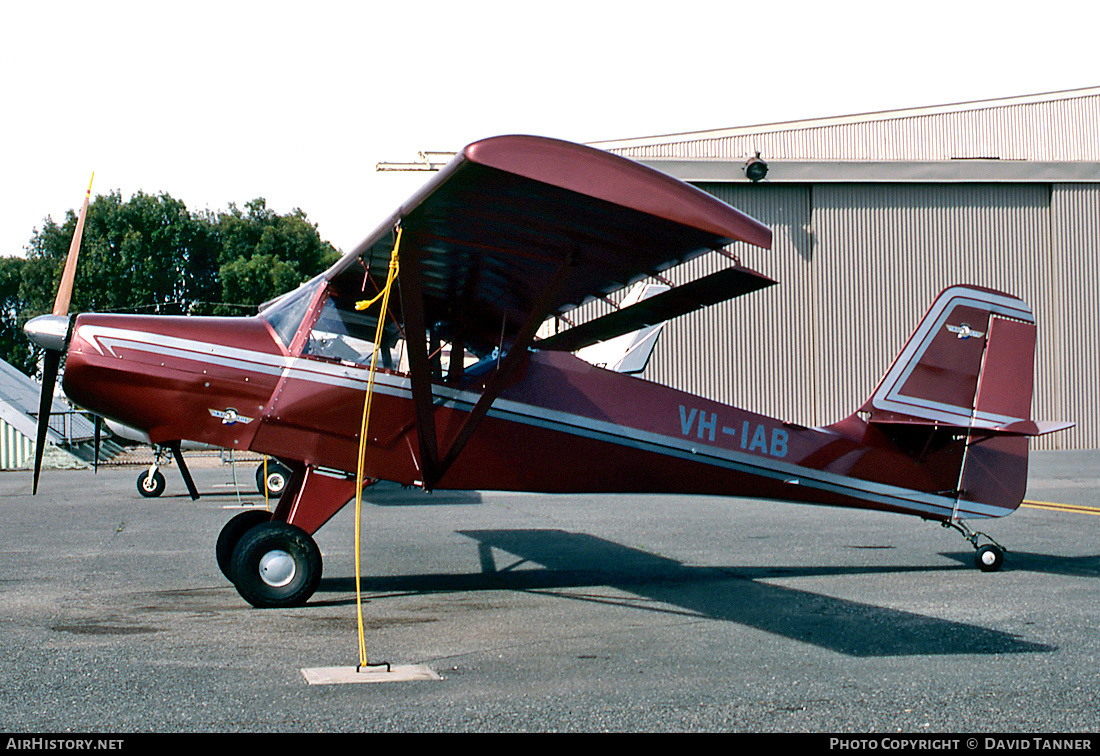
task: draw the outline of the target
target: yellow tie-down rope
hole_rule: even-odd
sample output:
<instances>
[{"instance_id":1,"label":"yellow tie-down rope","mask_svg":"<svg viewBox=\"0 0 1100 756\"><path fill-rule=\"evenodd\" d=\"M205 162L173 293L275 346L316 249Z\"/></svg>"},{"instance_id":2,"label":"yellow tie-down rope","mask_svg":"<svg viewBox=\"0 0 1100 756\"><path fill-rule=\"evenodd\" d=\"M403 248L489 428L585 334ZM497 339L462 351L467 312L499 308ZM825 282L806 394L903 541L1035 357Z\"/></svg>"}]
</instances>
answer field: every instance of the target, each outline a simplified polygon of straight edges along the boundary
<instances>
[{"instance_id":1,"label":"yellow tie-down rope","mask_svg":"<svg viewBox=\"0 0 1100 756\"><path fill-rule=\"evenodd\" d=\"M371 406L379 351L381 347L390 293L399 268L398 255L401 238L401 229L398 225L394 247L391 254L386 284L376 296L369 300L364 300L356 303L355 307L357 311L365 310L381 298L373 350L369 370L368 388L365 395L360 435L356 481L355 516L355 578L358 619L358 627L360 662L357 671L367 666L366 650L361 593L360 572L360 533L362 494L364 482L364 466Z\"/></svg>"}]
</instances>

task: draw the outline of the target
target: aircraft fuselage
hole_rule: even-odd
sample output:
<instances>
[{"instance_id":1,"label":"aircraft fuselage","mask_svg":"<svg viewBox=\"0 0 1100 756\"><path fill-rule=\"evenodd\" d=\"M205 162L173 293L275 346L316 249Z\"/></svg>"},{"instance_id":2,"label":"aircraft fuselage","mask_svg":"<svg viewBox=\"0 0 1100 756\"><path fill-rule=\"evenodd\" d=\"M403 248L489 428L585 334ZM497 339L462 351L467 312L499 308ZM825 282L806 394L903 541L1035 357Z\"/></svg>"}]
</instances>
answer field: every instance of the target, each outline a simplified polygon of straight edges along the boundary
<instances>
[{"instance_id":1,"label":"aircraft fuselage","mask_svg":"<svg viewBox=\"0 0 1100 756\"><path fill-rule=\"evenodd\" d=\"M732 495L862 507L945 519L951 517L957 500L944 492L952 488L964 442L949 443L917 460L856 415L827 428L806 428L591 365L567 353L532 351L471 439L435 487L443 489L520 490L546 492L657 492ZM309 469L355 473L359 448L359 432L369 372L365 366L334 359L291 355L265 318L187 318L86 314L77 319L68 353L64 386L71 399L87 409L146 431L155 443L190 440L232 449L246 449L301 463ZM410 377L396 370L377 370L364 467L366 476L411 485L422 484ZM458 385L433 382L435 426L441 448L454 437L484 388L477 378ZM998 516L998 508L963 501L965 517ZM312 533L335 509L306 521L305 530Z\"/></svg>"}]
</instances>

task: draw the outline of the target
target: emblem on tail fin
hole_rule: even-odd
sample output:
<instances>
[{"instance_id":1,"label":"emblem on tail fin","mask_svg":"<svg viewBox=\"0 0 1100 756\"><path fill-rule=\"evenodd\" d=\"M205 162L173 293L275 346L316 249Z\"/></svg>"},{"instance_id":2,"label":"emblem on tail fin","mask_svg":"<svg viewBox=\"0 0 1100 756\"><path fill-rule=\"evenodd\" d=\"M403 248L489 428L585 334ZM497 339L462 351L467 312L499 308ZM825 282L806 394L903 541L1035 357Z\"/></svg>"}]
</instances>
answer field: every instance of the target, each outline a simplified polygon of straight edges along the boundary
<instances>
[{"instance_id":1,"label":"emblem on tail fin","mask_svg":"<svg viewBox=\"0 0 1100 756\"><path fill-rule=\"evenodd\" d=\"M969 324L965 323L957 326L955 325L947 324L946 327L949 332L957 334L957 339L981 338L984 334L984 332L972 329Z\"/></svg>"}]
</instances>

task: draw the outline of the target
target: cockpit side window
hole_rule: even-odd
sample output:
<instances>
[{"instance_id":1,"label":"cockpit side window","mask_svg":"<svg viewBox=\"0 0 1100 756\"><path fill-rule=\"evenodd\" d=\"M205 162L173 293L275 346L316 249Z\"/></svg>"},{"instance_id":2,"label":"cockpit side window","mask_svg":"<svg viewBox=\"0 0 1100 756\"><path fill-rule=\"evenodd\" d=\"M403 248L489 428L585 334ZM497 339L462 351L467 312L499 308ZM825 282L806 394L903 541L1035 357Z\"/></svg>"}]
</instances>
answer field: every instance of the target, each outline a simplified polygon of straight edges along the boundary
<instances>
[{"instance_id":1,"label":"cockpit side window","mask_svg":"<svg viewBox=\"0 0 1100 756\"><path fill-rule=\"evenodd\" d=\"M362 317L352 309L339 308L334 300L329 298L325 302L322 310L313 326L303 353L333 359L357 363L367 361L373 351L373 334L366 318Z\"/></svg>"},{"instance_id":2,"label":"cockpit side window","mask_svg":"<svg viewBox=\"0 0 1100 756\"><path fill-rule=\"evenodd\" d=\"M364 366L369 364L375 348L374 342L377 325L377 313L356 311L354 299L331 296L326 301L312 328L302 354ZM383 343L389 347L381 350L378 363L385 368L392 369L396 367L400 359L394 348L399 352L402 343L390 344L384 339Z\"/></svg>"}]
</instances>

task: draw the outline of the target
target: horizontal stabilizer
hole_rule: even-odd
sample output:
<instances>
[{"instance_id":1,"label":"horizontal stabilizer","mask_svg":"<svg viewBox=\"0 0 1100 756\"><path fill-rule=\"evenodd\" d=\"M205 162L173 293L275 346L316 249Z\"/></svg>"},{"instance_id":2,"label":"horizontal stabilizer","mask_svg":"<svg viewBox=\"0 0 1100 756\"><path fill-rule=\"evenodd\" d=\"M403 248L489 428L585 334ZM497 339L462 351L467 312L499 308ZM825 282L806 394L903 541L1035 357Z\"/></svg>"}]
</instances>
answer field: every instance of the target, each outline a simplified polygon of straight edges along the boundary
<instances>
[{"instance_id":1,"label":"horizontal stabilizer","mask_svg":"<svg viewBox=\"0 0 1100 756\"><path fill-rule=\"evenodd\" d=\"M642 328L658 324L675 317L773 285L777 282L744 266L737 265L700 278L574 327L535 343L537 349L572 351Z\"/></svg>"},{"instance_id":2,"label":"horizontal stabilizer","mask_svg":"<svg viewBox=\"0 0 1100 756\"><path fill-rule=\"evenodd\" d=\"M877 425L900 425L945 428L956 428L960 430L968 430L973 429L989 435L1011 435L1035 437L1072 428L1076 424L1072 421L1042 421L1022 420L998 426L985 426L978 428L974 428L969 424L948 422L901 416L892 417L876 415L871 418L871 422Z\"/></svg>"},{"instance_id":3,"label":"horizontal stabilizer","mask_svg":"<svg viewBox=\"0 0 1100 756\"><path fill-rule=\"evenodd\" d=\"M1074 427L1075 423L1071 421L1034 421L1028 420L1010 424L1006 426L994 429L994 433L1029 436L1040 436Z\"/></svg>"}]
</instances>

